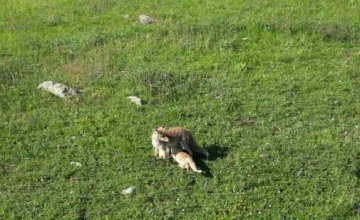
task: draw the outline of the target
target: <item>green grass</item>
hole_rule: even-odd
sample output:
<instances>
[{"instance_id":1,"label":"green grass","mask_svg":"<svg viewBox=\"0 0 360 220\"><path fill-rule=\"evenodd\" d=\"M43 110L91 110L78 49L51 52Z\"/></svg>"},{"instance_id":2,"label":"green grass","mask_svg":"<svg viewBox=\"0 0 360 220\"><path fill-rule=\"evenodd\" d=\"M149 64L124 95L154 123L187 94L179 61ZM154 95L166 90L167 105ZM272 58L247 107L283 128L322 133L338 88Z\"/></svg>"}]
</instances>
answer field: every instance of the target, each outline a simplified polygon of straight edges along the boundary
<instances>
[{"instance_id":1,"label":"green grass","mask_svg":"<svg viewBox=\"0 0 360 220\"><path fill-rule=\"evenodd\" d=\"M0 0L0 128L0 219L7 219L159 219L358 219L359 215L356 210L360 205L359 179L360 175L360 73L360 6L357 2L269 1L138 1L95 0L83 1L30 1L26 0L12 1ZM209 159L196 159L200 168L209 169L208 176L182 170L174 164L168 166L159 161L154 161L150 137L151 129L159 125L174 126L185 126L193 132L200 145L209 150L212 155ZM61 99L51 94L36 90L37 85L47 79L84 89L79 98ZM156 19L156 23L148 26L139 24L136 18L141 14L146 14ZM146 105L139 107L125 99L130 95L136 95L146 101ZM123 196L120 191L132 185L136 186L136 194ZM81 162L82 167L70 166L71 161Z\"/></svg>"}]
</instances>

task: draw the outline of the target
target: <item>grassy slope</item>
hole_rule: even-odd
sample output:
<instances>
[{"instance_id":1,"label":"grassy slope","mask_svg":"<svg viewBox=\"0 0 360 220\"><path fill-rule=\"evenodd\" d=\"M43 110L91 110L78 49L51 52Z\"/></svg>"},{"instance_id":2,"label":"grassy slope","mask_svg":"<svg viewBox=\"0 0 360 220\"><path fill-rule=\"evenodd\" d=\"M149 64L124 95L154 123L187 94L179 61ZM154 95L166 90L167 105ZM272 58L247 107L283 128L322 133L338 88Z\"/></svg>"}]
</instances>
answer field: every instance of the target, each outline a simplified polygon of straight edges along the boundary
<instances>
[{"instance_id":1,"label":"grassy slope","mask_svg":"<svg viewBox=\"0 0 360 220\"><path fill-rule=\"evenodd\" d=\"M276 218L357 218L355 210L359 204L359 127L360 96L359 83L359 5L354 2L345 5L339 1L328 3L278 1L249 3L210 1L155 1L144 3L140 1L25 1L2 1L0 28L0 175L0 218L6 218L123 218L127 216L149 218L195 217ZM183 172L176 165L164 166L159 162L154 162L149 138L152 127L163 124L169 126L185 126L193 131L199 143L215 155L208 161L198 161L199 165L210 168L212 177ZM53 80L84 89L84 95L76 99L63 100L35 89L43 80ZM144 13L157 19L156 25L144 26L136 22L137 16ZM129 95L137 95L148 102L144 107L137 107L124 98ZM137 186L136 195L125 197L120 194L121 190L131 185ZM82 162L83 168L70 167L70 161Z\"/></svg>"}]
</instances>

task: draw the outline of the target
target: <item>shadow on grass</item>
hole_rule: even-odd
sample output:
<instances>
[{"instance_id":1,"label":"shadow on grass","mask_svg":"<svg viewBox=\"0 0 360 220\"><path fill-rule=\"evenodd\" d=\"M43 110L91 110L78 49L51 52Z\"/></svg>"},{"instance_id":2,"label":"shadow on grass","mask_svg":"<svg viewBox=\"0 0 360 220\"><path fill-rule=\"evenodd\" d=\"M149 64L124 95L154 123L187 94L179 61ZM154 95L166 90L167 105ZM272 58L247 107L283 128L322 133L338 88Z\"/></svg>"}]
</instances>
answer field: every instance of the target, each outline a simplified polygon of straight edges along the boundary
<instances>
[{"instance_id":1,"label":"shadow on grass","mask_svg":"<svg viewBox=\"0 0 360 220\"><path fill-rule=\"evenodd\" d=\"M197 158L196 160L195 158L195 162L198 168L199 169L203 171L202 175L208 178L213 178L213 177L210 167L203 161L205 160L200 159Z\"/></svg>"},{"instance_id":2,"label":"shadow on grass","mask_svg":"<svg viewBox=\"0 0 360 220\"><path fill-rule=\"evenodd\" d=\"M215 144L205 147L205 149L209 152L210 156L208 157L206 157L202 155L195 152L194 151L195 157L195 162L199 168L203 171L204 171L203 175L206 177L211 178L213 178L210 167L205 163L204 159L207 161L213 161L219 159L221 159L227 156L227 153L229 149L230 148L222 146Z\"/></svg>"},{"instance_id":3,"label":"shadow on grass","mask_svg":"<svg viewBox=\"0 0 360 220\"><path fill-rule=\"evenodd\" d=\"M358 185L360 184L360 153L358 153L356 157L356 169L354 171L355 176L356 176L358 184L357 182L357 186ZM355 212L359 214L360 212L360 202L358 201L353 205L352 209L354 209L351 211L355 210Z\"/></svg>"},{"instance_id":4,"label":"shadow on grass","mask_svg":"<svg viewBox=\"0 0 360 220\"><path fill-rule=\"evenodd\" d=\"M360 153L357 153L356 159L355 164L356 162L356 168L354 172L354 173L357 178L359 182L360 180Z\"/></svg>"},{"instance_id":5,"label":"shadow on grass","mask_svg":"<svg viewBox=\"0 0 360 220\"><path fill-rule=\"evenodd\" d=\"M214 145L206 146L205 149L209 152L210 156L207 159L207 160L212 161L219 159L221 159L227 156L229 149L228 147L223 146L216 144L212 144Z\"/></svg>"},{"instance_id":6,"label":"shadow on grass","mask_svg":"<svg viewBox=\"0 0 360 220\"><path fill-rule=\"evenodd\" d=\"M360 168L359 168L355 171L355 175L360 182Z\"/></svg>"}]
</instances>

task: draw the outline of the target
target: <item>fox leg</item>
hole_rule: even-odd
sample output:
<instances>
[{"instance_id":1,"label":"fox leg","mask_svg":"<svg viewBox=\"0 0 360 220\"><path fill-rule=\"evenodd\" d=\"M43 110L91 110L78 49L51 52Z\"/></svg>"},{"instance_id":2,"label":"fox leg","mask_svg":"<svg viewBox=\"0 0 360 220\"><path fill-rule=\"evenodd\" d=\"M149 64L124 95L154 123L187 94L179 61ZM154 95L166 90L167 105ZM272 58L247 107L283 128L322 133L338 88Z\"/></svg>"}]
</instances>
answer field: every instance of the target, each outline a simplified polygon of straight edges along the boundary
<instances>
[{"instance_id":1,"label":"fox leg","mask_svg":"<svg viewBox=\"0 0 360 220\"><path fill-rule=\"evenodd\" d=\"M164 149L159 149L159 155L160 159L166 160L167 158L168 160L168 152L166 148Z\"/></svg>"},{"instance_id":2,"label":"fox leg","mask_svg":"<svg viewBox=\"0 0 360 220\"><path fill-rule=\"evenodd\" d=\"M160 159L164 160L163 161L163 165L165 166L167 164L166 151L165 149L161 149L160 153L161 153Z\"/></svg>"},{"instance_id":3,"label":"fox leg","mask_svg":"<svg viewBox=\"0 0 360 220\"><path fill-rule=\"evenodd\" d=\"M166 157L163 159L169 159L170 160L171 159L171 155L170 148L166 147L165 150L165 151L164 155L165 153L164 157Z\"/></svg>"},{"instance_id":4,"label":"fox leg","mask_svg":"<svg viewBox=\"0 0 360 220\"><path fill-rule=\"evenodd\" d=\"M156 146L154 149L154 154L155 158L159 157L159 150Z\"/></svg>"},{"instance_id":5,"label":"fox leg","mask_svg":"<svg viewBox=\"0 0 360 220\"><path fill-rule=\"evenodd\" d=\"M179 164L179 165L181 168L186 170L189 171L189 167L187 163L183 163L185 164Z\"/></svg>"},{"instance_id":6,"label":"fox leg","mask_svg":"<svg viewBox=\"0 0 360 220\"><path fill-rule=\"evenodd\" d=\"M159 150L156 146L154 149L154 161L158 161L156 160L161 157L159 155Z\"/></svg>"}]
</instances>

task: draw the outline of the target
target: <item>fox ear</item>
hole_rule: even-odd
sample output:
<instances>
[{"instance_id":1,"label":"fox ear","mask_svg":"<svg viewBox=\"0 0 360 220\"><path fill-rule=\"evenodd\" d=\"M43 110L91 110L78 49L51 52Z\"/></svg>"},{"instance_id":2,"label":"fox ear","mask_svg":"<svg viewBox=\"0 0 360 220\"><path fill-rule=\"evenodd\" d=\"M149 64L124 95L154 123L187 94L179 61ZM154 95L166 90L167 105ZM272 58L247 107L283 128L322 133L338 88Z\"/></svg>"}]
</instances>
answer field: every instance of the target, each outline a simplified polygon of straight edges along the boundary
<instances>
[{"instance_id":1,"label":"fox ear","mask_svg":"<svg viewBox=\"0 0 360 220\"><path fill-rule=\"evenodd\" d=\"M161 130L158 129L160 128L153 128L153 132L159 134L163 134Z\"/></svg>"},{"instance_id":2,"label":"fox ear","mask_svg":"<svg viewBox=\"0 0 360 220\"><path fill-rule=\"evenodd\" d=\"M157 130L157 131L161 133L162 133L167 129L161 126L155 129Z\"/></svg>"}]
</instances>

